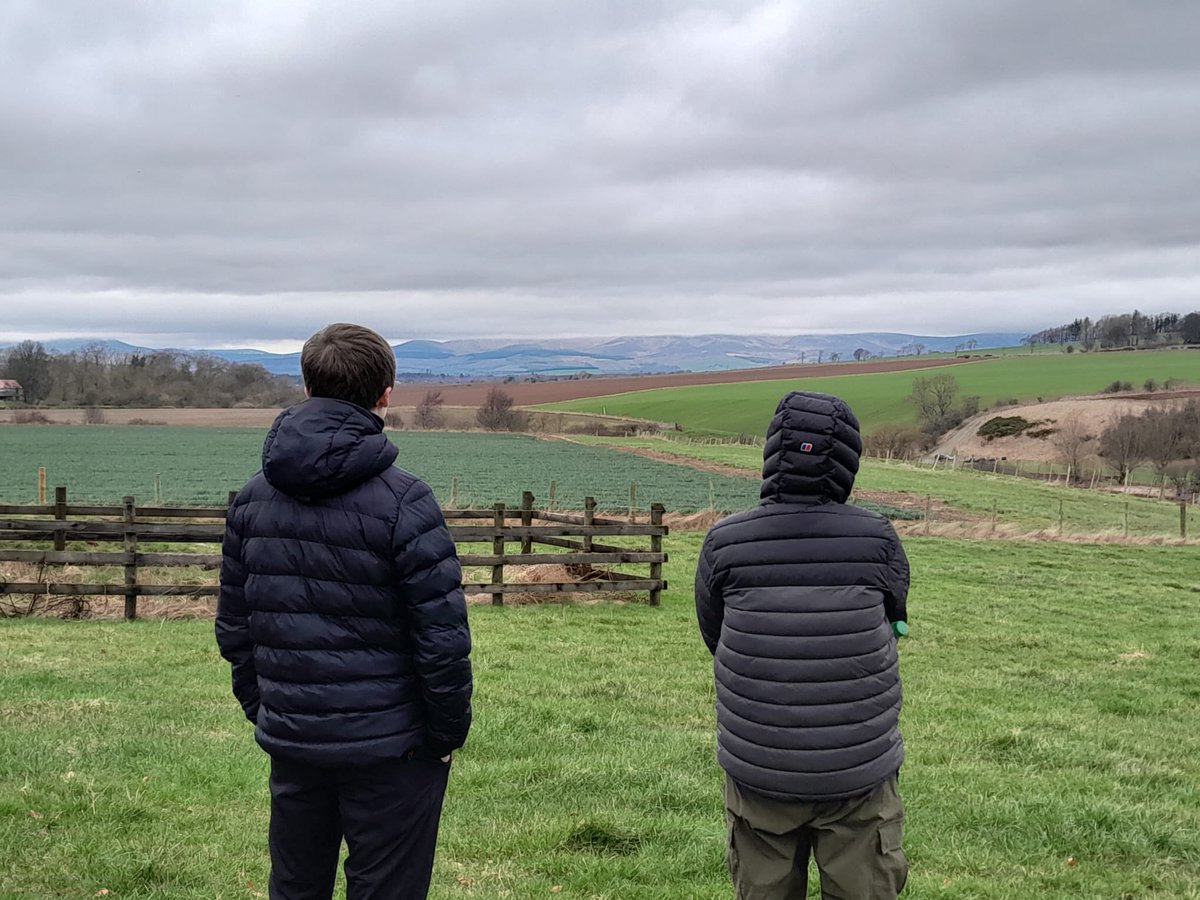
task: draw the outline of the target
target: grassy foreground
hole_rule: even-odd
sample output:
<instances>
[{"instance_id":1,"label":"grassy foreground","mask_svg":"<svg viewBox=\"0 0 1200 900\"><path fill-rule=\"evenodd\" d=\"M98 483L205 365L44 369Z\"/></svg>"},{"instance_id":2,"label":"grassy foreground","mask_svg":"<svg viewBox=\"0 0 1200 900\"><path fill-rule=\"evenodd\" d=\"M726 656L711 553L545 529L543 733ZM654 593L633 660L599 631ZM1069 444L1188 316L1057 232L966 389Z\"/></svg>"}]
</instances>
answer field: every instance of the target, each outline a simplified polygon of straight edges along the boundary
<instances>
[{"instance_id":1,"label":"grassy foreground","mask_svg":"<svg viewBox=\"0 0 1200 900\"><path fill-rule=\"evenodd\" d=\"M1200 731L1193 726L1200 693L1200 640L1194 627L1200 559L1188 548L1078 546L911 538L913 633L902 646L908 759L900 785L907 800L911 898L1200 898ZM731 896L723 867L721 775L715 763L710 662L695 633L689 585L700 536L670 537L672 587L661 610L638 605L551 605L472 610L477 678L476 728L456 763L442 831L433 897L719 898ZM265 896L266 763L228 692L228 674L213 646L210 623L4 621L0 631L0 897L241 898Z\"/></svg>"},{"instance_id":2,"label":"grassy foreground","mask_svg":"<svg viewBox=\"0 0 1200 900\"><path fill-rule=\"evenodd\" d=\"M1102 353L1017 356L978 361L933 370L854 374L852 365L847 375L659 389L554 404L547 407L566 411L601 413L677 423L690 432L764 435L778 400L790 390L820 391L843 397L855 411L867 434L884 425L916 422L915 406L907 401L916 378L949 373L959 381L962 396L979 396L985 408L998 400L1015 399L1029 401L1098 392L1114 380L1127 381L1139 389L1148 377L1160 382L1176 377L1190 384L1200 383L1200 353L1185 350L1126 353Z\"/></svg>"}]
</instances>

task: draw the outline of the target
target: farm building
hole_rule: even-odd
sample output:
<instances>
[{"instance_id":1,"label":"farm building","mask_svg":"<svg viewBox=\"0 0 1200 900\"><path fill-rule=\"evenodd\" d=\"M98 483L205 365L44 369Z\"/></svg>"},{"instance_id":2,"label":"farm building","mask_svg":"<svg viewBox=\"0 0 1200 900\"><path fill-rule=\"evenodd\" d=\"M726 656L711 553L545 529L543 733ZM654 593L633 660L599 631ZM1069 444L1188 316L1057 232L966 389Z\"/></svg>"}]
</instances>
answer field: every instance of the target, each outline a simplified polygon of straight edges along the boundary
<instances>
[{"instance_id":1,"label":"farm building","mask_svg":"<svg viewBox=\"0 0 1200 900\"><path fill-rule=\"evenodd\" d=\"M12 380L0 380L0 401L9 400L20 401L23 397L23 389L19 382Z\"/></svg>"}]
</instances>

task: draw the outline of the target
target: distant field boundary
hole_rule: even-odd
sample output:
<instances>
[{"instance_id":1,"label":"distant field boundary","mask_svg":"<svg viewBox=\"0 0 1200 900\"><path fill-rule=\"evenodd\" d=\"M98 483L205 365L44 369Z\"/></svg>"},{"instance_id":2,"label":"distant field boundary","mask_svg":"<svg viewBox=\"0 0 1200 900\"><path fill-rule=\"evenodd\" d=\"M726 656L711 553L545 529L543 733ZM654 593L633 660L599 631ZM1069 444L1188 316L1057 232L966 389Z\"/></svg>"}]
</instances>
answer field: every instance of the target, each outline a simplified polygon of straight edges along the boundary
<instances>
[{"instance_id":1,"label":"distant field boundary","mask_svg":"<svg viewBox=\"0 0 1200 900\"><path fill-rule=\"evenodd\" d=\"M517 405L530 406L665 388L798 379L840 375L874 374L968 364L988 358L983 355L969 358L944 358L883 360L778 366L710 372L693 372L658 375L594 377L577 380L502 383L495 381L460 384L400 383L393 389L392 402L400 406L415 406L429 391L439 391L448 405L481 406L490 390L499 387L512 396Z\"/></svg>"}]
</instances>

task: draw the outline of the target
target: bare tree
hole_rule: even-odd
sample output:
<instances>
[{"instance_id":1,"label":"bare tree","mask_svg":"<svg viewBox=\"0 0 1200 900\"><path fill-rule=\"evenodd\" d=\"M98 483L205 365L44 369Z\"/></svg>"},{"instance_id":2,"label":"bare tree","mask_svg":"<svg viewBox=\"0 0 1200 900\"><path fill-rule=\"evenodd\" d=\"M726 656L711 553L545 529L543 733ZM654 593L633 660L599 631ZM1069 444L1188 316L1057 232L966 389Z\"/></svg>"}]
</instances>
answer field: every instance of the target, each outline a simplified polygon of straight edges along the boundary
<instances>
[{"instance_id":1,"label":"bare tree","mask_svg":"<svg viewBox=\"0 0 1200 900\"><path fill-rule=\"evenodd\" d=\"M445 426L445 416L442 408L445 402L441 391L432 390L427 392L415 408L414 421L414 427L424 430L435 430Z\"/></svg>"},{"instance_id":2,"label":"bare tree","mask_svg":"<svg viewBox=\"0 0 1200 900\"><path fill-rule=\"evenodd\" d=\"M1119 480L1124 481L1132 470L1143 461L1145 441L1139 417L1127 413L1110 424L1101 434L1099 442L1100 454L1115 471Z\"/></svg>"},{"instance_id":3,"label":"bare tree","mask_svg":"<svg viewBox=\"0 0 1200 900\"><path fill-rule=\"evenodd\" d=\"M26 340L16 345L8 351L2 371L7 378L15 380L21 384L25 402L31 404L39 403L49 395L51 384L51 356L40 342Z\"/></svg>"},{"instance_id":4,"label":"bare tree","mask_svg":"<svg viewBox=\"0 0 1200 900\"><path fill-rule=\"evenodd\" d=\"M1052 440L1061 462L1068 466L1074 480L1080 480L1082 466L1090 456L1095 436L1090 433L1081 415L1077 412L1071 412L1059 419Z\"/></svg>"},{"instance_id":5,"label":"bare tree","mask_svg":"<svg viewBox=\"0 0 1200 900\"><path fill-rule=\"evenodd\" d=\"M494 387L487 394L484 404L477 412L476 419L479 425L489 431L518 431L524 428L526 423L526 414L515 408L513 397L501 389Z\"/></svg>"},{"instance_id":6,"label":"bare tree","mask_svg":"<svg viewBox=\"0 0 1200 900\"><path fill-rule=\"evenodd\" d=\"M1145 457L1154 464L1157 474L1165 478L1169 465L1183 456L1188 448L1183 416L1171 409L1160 407L1147 409L1138 419L1143 435Z\"/></svg>"},{"instance_id":7,"label":"bare tree","mask_svg":"<svg viewBox=\"0 0 1200 900\"><path fill-rule=\"evenodd\" d=\"M918 417L927 431L938 433L945 430L946 423L952 419L959 388L958 382L952 375L943 374L927 377L914 378L910 399L916 405Z\"/></svg>"}]
</instances>

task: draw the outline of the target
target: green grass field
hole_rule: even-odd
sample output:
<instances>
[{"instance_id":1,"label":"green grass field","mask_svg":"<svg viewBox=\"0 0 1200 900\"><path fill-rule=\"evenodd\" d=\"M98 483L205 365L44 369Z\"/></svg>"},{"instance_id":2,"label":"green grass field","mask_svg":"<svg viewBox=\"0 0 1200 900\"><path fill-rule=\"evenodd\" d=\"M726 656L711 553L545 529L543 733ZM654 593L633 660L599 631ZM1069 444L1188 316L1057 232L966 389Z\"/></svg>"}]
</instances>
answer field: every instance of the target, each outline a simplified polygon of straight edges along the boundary
<instances>
[{"instance_id":1,"label":"green grass field","mask_svg":"<svg viewBox=\"0 0 1200 900\"><path fill-rule=\"evenodd\" d=\"M1178 536L1180 516L1178 503L1062 486L1024 477L996 475L969 469L950 469L865 458L855 485L861 490L895 492L908 495L916 501L929 496L990 522L994 511L998 522L1025 530L1058 529L1061 501L1064 532L1070 534L1125 533L1126 509L1130 536ZM591 445L653 450L700 461L745 469L749 476L761 470L763 452L759 447L736 444L704 444L654 438L585 438ZM1189 507L1189 535L1200 536L1200 508Z\"/></svg>"},{"instance_id":2,"label":"green grass field","mask_svg":"<svg viewBox=\"0 0 1200 900\"><path fill-rule=\"evenodd\" d=\"M1114 380L1130 381L1138 389L1150 377L1161 383L1168 378L1179 378L1190 384L1200 383L1200 351L1148 351L1136 353L1040 354L977 361L931 371L899 372L658 389L554 404L552 408L570 411L602 413L676 423L690 432L763 435L780 398L790 390L808 390L836 394L851 404L867 433L882 425L916 422L915 409L907 400L914 378L950 373L960 382L962 396L979 395L984 406L1012 398L1027 401L1098 392Z\"/></svg>"},{"instance_id":3,"label":"green grass field","mask_svg":"<svg viewBox=\"0 0 1200 900\"><path fill-rule=\"evenodd\" d=\"M400 451L398 464L423 476L445 504L451 500L453 479L459 479L458 505L519 504L522 490L532 490L542 502L547 499L551 480L556 481L558 506L581 509L585 495L595 496L602 508L619 509L629 507L631 481L637 483L639 506L645 511L653 501L679 512L709 508L710 496L718 509L743 509L757 501L757 479L705 475L667 463L633 457L604 448L506 434L389 432ZM132 494L143 504L154 501L155 474L160 474L164 501L175 504L224 503L229 490L238 488L259 469L265 432L261 429L140 426L30 426L0 425L5 465L0 467L0 502L36 502L38 466L46 466L49 485L66 484L73 500L110 503Z\"/></svg>"},{"instance_id":4,"label":"green grass field","mask_svg":"<svg viewBox=\"0 0 1200 900\"><path fill-rule=\"evenodd\" d=\"M907 804L911 898L1132 898L1200 898L1200 731L1193 726L1200 693L1200 642L1194 626L1200 559L1190 548L1113 547L908 539L913 568L912 635L902 644L907 758L901 785ZM458 755L442 827L434 898L566 897L641 900L730 897L724 869L720 771L714 761L712 665L696 634L689 587L700 536L682 533L669 538L671 588L659 610L640 605L473 606L477 722L466 750ZM0 897L236 900L266 895L266 762L228 691L228 672L213 646L211 622L6 621L0 631Z\"/></svg>"}]
</instances>

